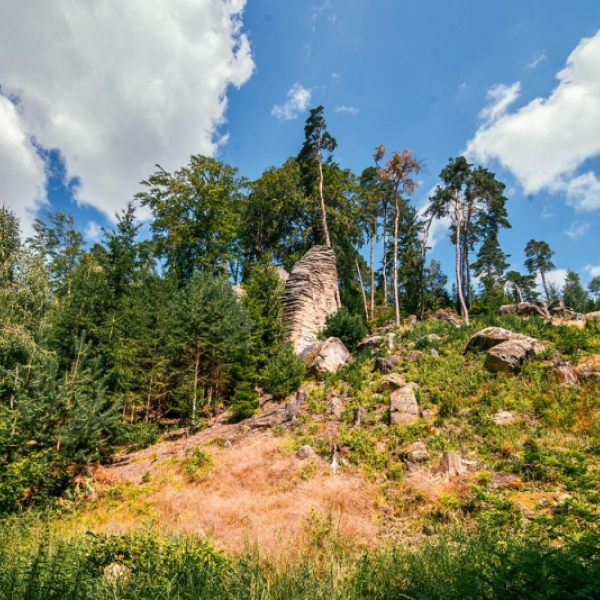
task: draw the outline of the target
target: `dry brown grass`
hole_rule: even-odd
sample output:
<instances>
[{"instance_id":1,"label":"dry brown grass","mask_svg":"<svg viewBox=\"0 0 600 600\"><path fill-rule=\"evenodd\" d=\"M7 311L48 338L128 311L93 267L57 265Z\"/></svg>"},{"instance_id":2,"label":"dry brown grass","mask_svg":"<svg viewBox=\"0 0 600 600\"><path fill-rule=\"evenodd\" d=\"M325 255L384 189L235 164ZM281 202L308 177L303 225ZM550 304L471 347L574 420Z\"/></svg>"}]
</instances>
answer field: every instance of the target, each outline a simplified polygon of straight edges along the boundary
<instances>
[{"instance_id":1,"label":"dry brown grass","mask_svg":"<svg viewBox=\"0 0 600 600\"><path fill-rule=\"evenodd\" d=\"M108 533L121 533L142 526L154 526L163 531L208 536L221 546L231 550L240 550L247 544L257 544L265 554L288 553L305 548L314 532L312 525L320 519L330 519L339 536L358 545L365 545L377 539L378 531L377 488L356 471L341 472L332 477L328 462L316 457L314 468L305 469L309 461L301 461L287 449L285 439L231 425L221 425L181 441L161 444L143 452L129 456L124 464L99 468L94 476L99 498L83 506L77 513L78 522L93 530ZM191 484L186 481L182 465L188 449L201 446L213 454L214 467L205 481ZM213 442L225 439L234 440L225 447Z\"/></svg>"}]
</instances>

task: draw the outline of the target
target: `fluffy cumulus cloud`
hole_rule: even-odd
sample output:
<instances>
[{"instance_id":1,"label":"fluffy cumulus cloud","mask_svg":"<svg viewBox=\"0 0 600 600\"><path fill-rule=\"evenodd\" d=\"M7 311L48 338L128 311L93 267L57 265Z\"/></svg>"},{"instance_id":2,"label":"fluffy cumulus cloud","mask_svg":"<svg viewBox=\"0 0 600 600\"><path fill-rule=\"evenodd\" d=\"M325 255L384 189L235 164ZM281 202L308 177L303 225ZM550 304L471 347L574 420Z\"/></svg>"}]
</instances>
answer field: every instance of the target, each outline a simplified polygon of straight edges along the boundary
<instances>
[{"instance_id":1,"label":"fluffy cumulus cloud","mask_svg":"<svg viewBox=\"0 0 600 600\"><path fill-rule=\"evenodd\" d=\"M295 83L288 92L285 103L273 106L271 114L280 121L284 121L297 118L299 114L305 111L309 106L311 99L311 90L303 87L300 83Z\"/></svg>"},{"instance_id":2,"label":"fluffy cumulus cloud","mask_svg":"<svg viewBox=\"0 0 600 600\"><path fill-rule=\"evenodd\" d=\"M215 153L217 128L224 122L228 86L239 87L248 80L254 69L248 40L241 30L241 16L246 0L100 0L93 2L31 0L4 3L0 23L0 83L4 97L0 97L0 167L11 207L32 211L43 198L44 168L32 144L33 139L42 147L59 149L66 162L67 178L78 177L76 200L111 215L139 190L139 181L153 172L157 163L170 170L185 164L192 153ZM18 111L6 98L19 98Z\"/></svg>"},{"instance_id":3,"label":"fluffy cumulus cloud","mask_svg":"<svg viewBox=\"0 0 600 600\"><path fill-rule=\"evenodd\" d=\"M2 195L0 201L14 210L21 222L26 234L31 234L30 226L36 210L45 202L45 191L44 187L46 178L44 163L36 151L31 139L27 136L20 112L19 107L6 97L0 95L0 180L2 184Z\"/></svg>"},{"instance_id":4,"label":"fluffy cumulus cloud","mask_svg":"<svg viewBox=\"0 0 600 600\"><path fill-rule=\"evenodd\" d=\"M520 84L495 86L489 93L490 104L481 114L485 121L467 145L467 155L472 159L483 163L496 159L517 177L527 194L534 194L544 190L564 193L569 204L580 210L594 210L600 208L600 181L593 171L578 172L586 161L600 155L600 30L594 37L583 39L569 57L566 66L557 76L559 83L548 98L538 98L516 111L508 112L508 108L519 97Z\"/></svg>"}]
</instances>

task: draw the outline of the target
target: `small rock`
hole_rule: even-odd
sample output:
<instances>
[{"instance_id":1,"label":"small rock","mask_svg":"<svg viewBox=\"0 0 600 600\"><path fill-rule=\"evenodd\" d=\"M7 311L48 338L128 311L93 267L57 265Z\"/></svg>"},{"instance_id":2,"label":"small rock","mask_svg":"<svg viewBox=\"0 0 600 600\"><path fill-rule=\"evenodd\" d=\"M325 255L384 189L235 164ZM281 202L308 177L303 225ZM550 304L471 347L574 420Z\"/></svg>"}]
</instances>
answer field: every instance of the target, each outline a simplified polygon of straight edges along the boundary
<instances>
[{"instance_id":1,"label":"small rock","mask_svg":"<svg viewBox=\"0 0 600 600\"><path fill-rule=\"evenodd\" d=\"M441 459L440 468L441 472L449 478L457 475L461 475L466 472L467 468L460 456L458 454L450 452L444 452Z\"/></svg>"},{"instance_id":2,"label":"small rock","mask_svg":"<svg viewBox=\"0 0 600 600\"><path fill-rule=\"evenodd\" d=\"M440 356L439 352L436 349L432 348L429 352L431 356L435 358L439 358Z\"/></svg>"},{"instance_id":3,"label":"small rock","mask_svg":"<svg viewBox=\"0 0 600 600\"><path fill-rule=\"evenodd\" d=\"M115 583L120 580L125 580L128 576L131 570L126 566L118 562L113 562L104 568L104 578L112 583Z\"/></svg>"},{"instance_id":4,"label":"small rock","mask_svg":"<svg viewBox=\"0 0 600 600\"><path fill-rule=\"evenodd\" d=\"M426 420L431 421L435 420L436 419L438 415L438 411L436 409L430 408L431 409L426 409L422 411L422 415Z\"/></svg>"},{"instance_id":5,"label":"small rock","mask_svg":"<svg viewBox=\"0 0 600 600\"><path fill-rule=\"evenodd\" d=\"M300 388L296 393L296 398L295 398L297 405L301 405L307 402L309 396L307 391L304 389Z\"/></svg>"},{"instance_id":6,"label":"small rock","mask_svg":"<svg viewBox=\"0 0 600 600\"><path fill-rule=\"evenodd\" d=\"M386 374L394 370L397 365L399 364L400 360L398 357L388 357L390 358L376 357L375 362L374 371L378 372L382 374Z\"/></svg>"},{"instance_id":7,"label":"small rock","mask_svg":"<svg viewBox=\"0 0 600 600\"><path fill-rule=\"evenodd\" d=\"M419 413L419 407L413 390L407 387L404 387L393 392L390 396L390 425L409 425L413 423L418 419Z\"/></svg>"},{"instance_id":8,"label":"small rock","mask_svg":"<svg viewBox=\"0 0 600 600\"><path fill-rule=\"evenodd\" d=\"M429 460L430 456L425 443L419 441L412 444L404 449L403 453L407 461L413 463L421 463L425 462Z\"/></svg>"},{"instance_id":9,"label":"small rock","mask_svg":"<svg viewBox=\"0 0 600 600\"><path fill-rule=\"evenodd\" d=\"M600 354L595 354L583 358L578 362L574 369L576 375L583 379L591 377L596 377L600 376Z\"/></svg>"},{"instance_id":10,"label":"small rock","mask_svg":"<svg viewBox=\"0 0 600 600\"><path fill-rule=\"evenodd\" d=\"M522 302L522 303L500 306L500 313L504 315L509 314L513 314L524 317L535 316L539 316L545 319L550 319L550 314L546 306L540 303L536 303Z\"/></svg>"},{"instance_id":11,"label":"small rock","mask_svg":"<svg viewBox=\"0 0 600 600\"><path fill-rule=\"evenodd\" d=\"M301 460L315 459L316 454L310 445L305 445L298 449L295 456Z\"/></svg>"},{"instance_id":12,"label":"small rock","mask_svg":"<svg viewBox=\"0 0 600 600\"><path fill-rule=\"evenodd\" d=\"M377 388L377 392L392 391L399 389L405 386L406 382L403 376L398 373L392 373L386 377Z\"/></svg>"},{"instance_id":13,"label":"small rock","mask_svg":"<svg viewBox=\"0 0 600 600\"><path fill-rule=\"evenodd\" d=\"M501 426L510 425L514 423L518 419L513 412L504 410L500 410L495 413L493 418L493 422L497 425Z\"/></svg>"},{"instance_id":14,"label":"small rock","mask_svg":"<svg viewBox=\"0 0 600 600\"><path fill-rule=\"evenodd\" d=\"M432 320L432 319L445 321L453 324L457 326L461 326L462 320L457 314L450 310L439 309L435 311L426 311L423 316L423 320Z\"/></svg>"},{"instance_id":15,"label":"small rock","mask_svg":"<svg viewBox=\"0 0 600 600\"><path fill-rule=\"evenodd\" d=\"M330 398L327 407L327 414L331 415L335 418L340 420L344 407L342 400L338 396L334 395Z\"/></svg>"},{"instance_id":16,"label":"small rock","mask_svg":"<svg viewBox=\"0 0 600 600\"><path fill-rule=\"evenodd\" d=\"M374 335L363 339L358 344L356 348L359 352L367 348L375 348L379 346L385 339L380 335Z\"/></svg>"},{"instance_id":17,"label":"small rock","mask_svg":"<svg viewBox=\"0 0 600 600\"><path fill-rule=\"evenodd\" d=\"M423 352L422 352L418 350L414 350L407 353L406 358L411 362L417 362L421 360L423 356Z\"/></svg>"},{"instance_id":18,"label":"small rock","mask_svg":"<svg viewBox=\"0 0 600 600\"><path fill-rule=\"evenodd\" d=\"M286 403L284 410L284 421L288 421L293 420L302 412L300 408L295 400L291 400Z\"/></svg>"}]
</instances>

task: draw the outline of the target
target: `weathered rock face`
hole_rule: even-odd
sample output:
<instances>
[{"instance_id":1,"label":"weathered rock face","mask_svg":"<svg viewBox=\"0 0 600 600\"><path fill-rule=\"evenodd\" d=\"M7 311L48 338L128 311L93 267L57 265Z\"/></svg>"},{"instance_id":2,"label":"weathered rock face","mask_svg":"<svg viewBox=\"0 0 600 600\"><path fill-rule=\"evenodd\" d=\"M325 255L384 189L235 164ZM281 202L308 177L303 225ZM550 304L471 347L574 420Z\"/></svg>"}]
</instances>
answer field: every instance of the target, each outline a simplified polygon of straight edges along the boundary
<instances>
[{"instance_id":1,"label":"weathered rock face","mask_svg":"<svg viewBox=\"0 0 600 600\"><path fill-rule=\"evenodd\" d=\"M513 373L517 371L525 359L533 355L533 347L531 343L518 340L508 340L495 346L488 351L484 364L484 368L493 373Z\"/></svg>"},{"instance_id":2,"label":"weathered rock face","mask_svg":"<svg viewBox=\"0 0 600 600\"><path fill-rule=\"evenodd\" d=\"M304 348L299 355L299 359L305 361L309 373L319 376L326 372L335 372L345 364L350 357L350 353L338 338L332 337L324 341L313 344Z\"/></svg>"},{"instance_id":3,"label":"weathered rock face","mask_svg":"<svg viewBox=\"0 0 600 600\"><path fill-rule=\"evenodd\" d=\"M377 392L392 391L405 387L407 383L406 382L403 376L397 373L392 373L387 377L385 378L377 388Z\"/></svg>"},{"instance_id":4,"label":"weathered rock face","mask_svg":"<svg viewBox=\"0 0 600 600\"><path fill-rule=\"evenodd\" d=\"M523 302L521 303L501 306L500 309L501 314L514 314L525 317L530 316L539 316L546 319L550 319L551 316L544 303L533 303Z\"/></svg>"},{"instance_id":5,"label":"weathered rock face","mask_svg":"<svg viewBox=\"0 0 600 600\"><path fill-rule=\"evenodd\" d=\"M419 407L413 390L408 387L404 387L393 392L390 396L390 425L409 425L415 422L419 416Z\"/></svg>"},{"instance_id":6,"label":"weathered rock face","mask_svg":"<svg viewBox=\"0 0 600 600\"><path fill-rule=\"evenodd\" d=\"M579 361L574 370L577 375L582 378L595 377L600 377L600 354L595 354L583 358Z\"/></svg>"},{"instance_id":7,"label":"weathered rock face","mask_svg":"<svg viewBox=\"0 0 600 600\"><path fill-rule=\"evenodd\" d=\"M380 357L376 357L374 367L374 371L384 374L388 373L394 370L396 366L400 363L400 358L396 356L393 356L388 358Z\"/></svg>"},{"instance_id":8,"label":"weathered rock face","mask_svg":"<svg viewBox=\"0 0 600 600\"><path fill-rule=\"evenodd\" d=\"M536 354L544 350L544 346L536 339L501 328L497 327L488 327L476 333L470 338L465 347L464 352L471 351L486 351L506 341L518 341L530 346L533 353Z\"/></svg>"},{"instance_id":9,"label":"weathered rock face","mask_svg":"<svg viewBox=\"0 0 600 600\"><path fill-rule=\"evenodd\" d=\"M332 248L325 246L313 246L293 268L287 281L283 299L284 309L284 321L286 326L288 340L292 343L298 355L306 348L317 342L317 334L324 327L326 317L336 312L341 307L338 284L338 276L335 257Z\"/></svg>"},{"instance_id":10,"label":"weathered rock face","mask_svg":"<svg viewBox=\"0 0 600 600\"><path fill-rule=\"evenodd\" d=\"M452 311L448 309L439 309L435 311L426 311L423 316L423 320L432 320L432 319L445 321L459 326L462 324L462 320L457 314Z\"/></svg>"}]
</instances>

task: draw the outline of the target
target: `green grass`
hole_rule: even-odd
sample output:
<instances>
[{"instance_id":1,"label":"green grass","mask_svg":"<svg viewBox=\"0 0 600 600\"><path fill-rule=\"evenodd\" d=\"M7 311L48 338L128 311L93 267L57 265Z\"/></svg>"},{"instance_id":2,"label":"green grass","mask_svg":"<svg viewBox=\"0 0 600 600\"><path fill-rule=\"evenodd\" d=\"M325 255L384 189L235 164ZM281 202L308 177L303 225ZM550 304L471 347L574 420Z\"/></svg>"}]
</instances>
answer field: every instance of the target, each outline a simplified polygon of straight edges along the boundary
<instances>
[{"instance_id":1,"label":"green grass","mask_svg":"<svg viewBox=\"0 0 600 600\"><path fill-rule=\"evenodd\" d=\"M216 550L205 540L189 537L161 537L150 532L127 536L105 536L85 535L65 537L56 529L29 518L0 522L0 600L99 600L170 599L253 600L350 599L365 600L420 599L515 599L519 598L562 599L597 598L600 594L600 536L596 533L583 533L558 545L521 535L474 534L453 530L437 532L411 547L398 545L360 553L336 546L335 534L323 519L313 544L303 556L275 562L261 558L257 549L251 549L240 555L227 555ZM121 564L119 578L107 574L107 566Z\"/></svg>"}]
</instances>

